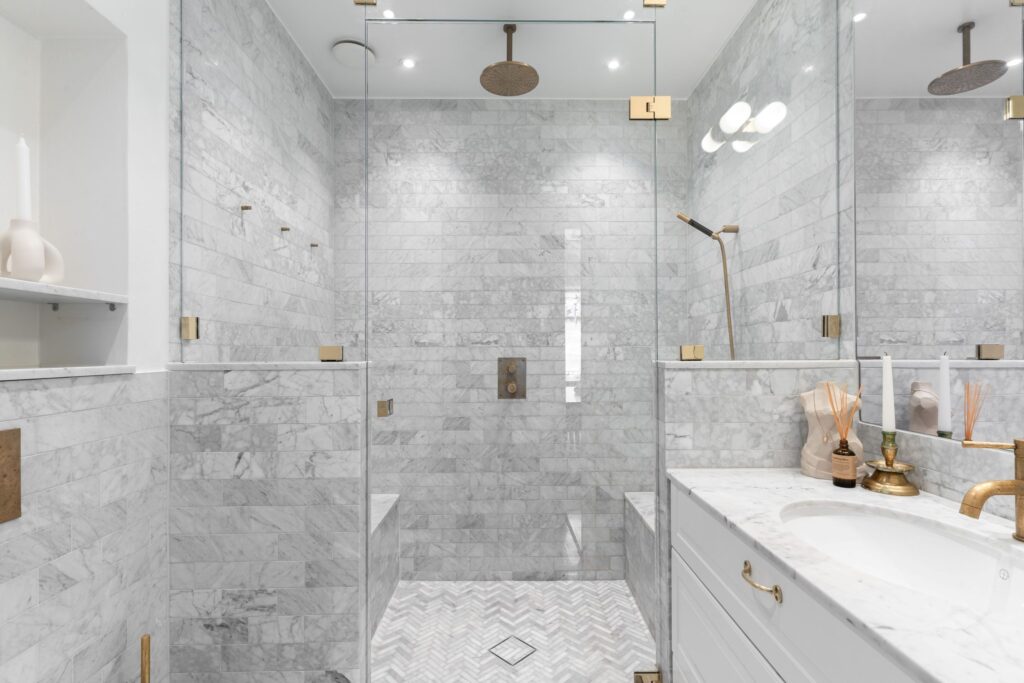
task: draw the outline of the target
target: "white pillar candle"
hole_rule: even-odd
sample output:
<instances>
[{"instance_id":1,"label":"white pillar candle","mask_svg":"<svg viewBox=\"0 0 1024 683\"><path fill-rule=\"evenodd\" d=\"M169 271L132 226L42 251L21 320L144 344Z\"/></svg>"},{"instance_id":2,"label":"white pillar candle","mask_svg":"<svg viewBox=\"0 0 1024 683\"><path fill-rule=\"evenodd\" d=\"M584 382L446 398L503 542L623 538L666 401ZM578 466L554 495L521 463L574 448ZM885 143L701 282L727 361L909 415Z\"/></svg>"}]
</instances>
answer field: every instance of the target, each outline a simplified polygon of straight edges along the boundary
<instances>
[{"instance_id":1,"label":"white pillar candle","mask_svg":"<svg viewBox=\"0 0 1024 683\"><path fill-rule=\"evenodd\" d=\"M892 359L890 355L884 354L882 360L882 430L885 432L896 432L895 408Z\"/></svg>"},{"instance_id":2,"label":"white pillar candle","mask_svg":"<svg viewBox=\"0 0 1024 683\"><path fill-rule=\"evenodd\" d=\"M30 150L24 138L20 138L16 146L17 154L17 192L16 219L32 221L31 167L30 156Z\"/></svg>"},{"instance_id":3,"label":"white pillar candle","mask_svg":"<svg viewBox=\"0 0 1024 683\"><path fill-rule=\"evenodd\" d=\"M938 390L939 401L938 410L938 424L937 428L939 432L952 432L951 420L952 418L951 401L950 372L950 361L948 353L944 353L940 360Z\"/></svg>"}]
</instances>

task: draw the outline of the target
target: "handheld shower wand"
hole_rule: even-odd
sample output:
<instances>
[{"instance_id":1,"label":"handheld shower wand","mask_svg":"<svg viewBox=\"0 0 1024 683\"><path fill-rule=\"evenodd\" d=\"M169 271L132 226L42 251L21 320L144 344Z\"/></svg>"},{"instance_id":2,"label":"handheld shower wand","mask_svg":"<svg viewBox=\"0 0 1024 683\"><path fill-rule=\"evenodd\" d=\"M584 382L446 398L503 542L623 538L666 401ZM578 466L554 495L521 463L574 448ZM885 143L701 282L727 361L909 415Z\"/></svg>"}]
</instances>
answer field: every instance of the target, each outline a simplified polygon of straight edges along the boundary
<instances>
[{"instance_id":1,"label":"handheld shower wand","mask_svg":"<svg viewBox=\"0 0 1024 683\"><path fill-rule=\"evenodd\" d=\"M739 232L739 225L725 225L717 232L713 231L691 217L679 211L676 216L681 220L705 235L715 240L720 247L723 275L727 324L731 359L736 360L734 333L731 300L731 294L730 281L727 263L727 259L724 241L721 237L722 234L735 234Z\"/></svg>"}]
</instances>

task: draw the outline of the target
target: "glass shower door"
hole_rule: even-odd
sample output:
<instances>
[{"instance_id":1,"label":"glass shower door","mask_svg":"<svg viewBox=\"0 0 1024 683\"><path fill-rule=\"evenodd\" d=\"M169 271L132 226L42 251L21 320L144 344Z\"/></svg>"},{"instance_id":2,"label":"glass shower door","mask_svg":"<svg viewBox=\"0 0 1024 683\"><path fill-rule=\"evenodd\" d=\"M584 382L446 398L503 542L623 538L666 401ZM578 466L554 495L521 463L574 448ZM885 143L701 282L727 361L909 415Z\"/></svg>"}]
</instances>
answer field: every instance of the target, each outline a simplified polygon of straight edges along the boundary
<instances>
[{"instance_id":1,"label":"glass shower door","mask_svg":"<svg viewBox=\"0 0 1024 683\"><path fill-rule=\"evenodd\" d=\"M655 489L654 368L656 340L656 191L654 123L629 120L629 96L655 93L653 22L454 21L404 20L367 20L367 97L344 104L365 115L367 342L370 402L393 400L393 415L384 403L369 425L367 632L372 680L409 680L447 673L460 681L501 669L526 680L543 680L561 672L610 681L655 666L654 639L625 581L625 493ZM489 65L508 60L533 67L540 84L522 97L495 96L483 88L481 77ZM512 81L494 88L530 86L530 71L512 67Z\"/></svg>"}]
</instances>

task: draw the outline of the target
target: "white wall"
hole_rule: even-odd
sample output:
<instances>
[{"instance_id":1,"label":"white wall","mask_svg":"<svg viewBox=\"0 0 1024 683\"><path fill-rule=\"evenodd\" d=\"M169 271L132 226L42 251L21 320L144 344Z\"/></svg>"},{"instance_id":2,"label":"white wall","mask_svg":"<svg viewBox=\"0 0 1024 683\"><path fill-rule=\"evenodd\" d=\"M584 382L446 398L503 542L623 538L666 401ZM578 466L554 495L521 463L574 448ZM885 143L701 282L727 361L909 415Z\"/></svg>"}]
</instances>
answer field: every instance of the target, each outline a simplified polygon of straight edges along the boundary
<instances>
[{"instance_id":1,"label":"white wall","mask_svg":"<svg viewBox=\"0 0 1024 683\"><path fill-rule=\"evenodd\" d=\"M163 369L168 361L167 326L169 311L168 259L169 185L168 154L169 74L169 3L165 0L86 0L98 11L125 33L128 71L127 83L128 117L127 162L128 189L129 261L128 277L130 295L128 341L128 362L145 371Z\"/></svg>"},{"instance_id":2,"label":"white wall","mask_svg":"<svg viewBox=\"0 0 1024 683\"><path fill-rule=\"evenodd\" d=\"M24 137L34 152L39 152L41 48L40 41L0 16L0 91L3 95L0 99L0 231L6 230L9 220L14 217L16 209L16 168L14 147L19 137ZM0 320L5 321L5 329L0 336L0 356L8 367L31 367L37 365L39 356L36 331L38 327L38 308L34 305L11 302L0 302ZM35 175L33 185L38 187L38 154L35 154L33 167ZM34 211L38 211L38 194L35 199Z\"/></svg>"}]
</instances>

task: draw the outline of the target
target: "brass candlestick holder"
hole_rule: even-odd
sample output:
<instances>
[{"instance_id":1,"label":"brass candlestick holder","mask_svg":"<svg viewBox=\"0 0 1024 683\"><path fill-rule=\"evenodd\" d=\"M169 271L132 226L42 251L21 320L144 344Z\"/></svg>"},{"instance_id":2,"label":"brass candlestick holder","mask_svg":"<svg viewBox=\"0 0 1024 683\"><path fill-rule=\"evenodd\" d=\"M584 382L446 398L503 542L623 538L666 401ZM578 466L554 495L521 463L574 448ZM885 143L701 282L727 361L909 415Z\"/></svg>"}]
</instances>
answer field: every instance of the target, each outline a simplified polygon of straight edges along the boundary
<instances>
[{"instance_id":1,"label":"brass candlestick holder","mask_svg":"<svg viewBox=\"0 0 1024 683\"><path fill-rule=\"evenodd\" d=\"M889 495L902 496L917 496L920 490L907 479L906 474L913 470L914 466L908 464L895 462L898 450L895 432L883 432L883 438L881 448L884 460L879 460L868 462L868 466L872 467L875 471L863 481L863 487L872 491Z\"/></svg>"}]
</instances>

